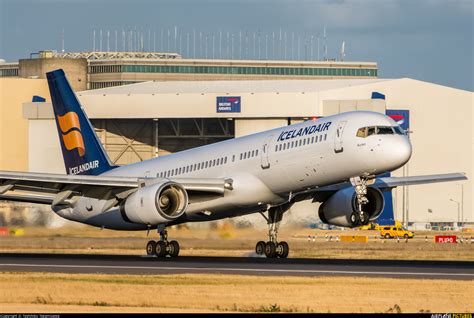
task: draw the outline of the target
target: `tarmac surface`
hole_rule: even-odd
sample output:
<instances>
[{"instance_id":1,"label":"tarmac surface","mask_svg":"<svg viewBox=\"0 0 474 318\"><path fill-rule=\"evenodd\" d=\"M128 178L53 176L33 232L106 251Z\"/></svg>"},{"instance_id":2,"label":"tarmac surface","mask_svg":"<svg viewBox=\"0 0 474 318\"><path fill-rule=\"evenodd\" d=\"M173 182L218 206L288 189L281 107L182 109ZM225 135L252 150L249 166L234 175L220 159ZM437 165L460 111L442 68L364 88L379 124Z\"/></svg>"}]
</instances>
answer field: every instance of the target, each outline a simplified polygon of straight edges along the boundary
<instances>
[{"instance_id":1,"label":"tarmac surface","mask_svg":"<svg viewBox=\"0 0 474 318\"><path fill-rule=\"evenodd\" d=\"M269 259L251 254L247 257L200 257L182 256L175 258L158 258L150 256L128 255L67 254L11 253L1 253L0 258L0 272L42 272L75 273L126 274L154 275L163 274L184 274L195 273L249 275L284 276L354 276L377 277L474 280L474 262L464 261L425 261L403 260L367 260L345 259Z\"/></svg>"}]
</instances>

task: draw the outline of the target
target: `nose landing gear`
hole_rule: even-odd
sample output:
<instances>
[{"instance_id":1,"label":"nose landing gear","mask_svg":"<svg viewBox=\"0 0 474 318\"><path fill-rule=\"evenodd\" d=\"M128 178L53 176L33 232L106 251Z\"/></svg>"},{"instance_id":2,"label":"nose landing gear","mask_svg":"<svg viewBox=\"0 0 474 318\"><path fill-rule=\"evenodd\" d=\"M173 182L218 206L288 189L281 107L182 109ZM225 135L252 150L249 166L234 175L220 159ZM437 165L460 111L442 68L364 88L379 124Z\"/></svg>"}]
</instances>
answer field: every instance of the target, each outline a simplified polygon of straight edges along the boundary
<instances>
[{"instance_id":1,"label":"nose landing gear","mask_svg":"<svg viewBox=\"0 0 474 318\"><path fill-rule=\"evenodd\" d=\"M176 257L179 255L180 247L178 242L174 240L170 241L167 240L168 236L166 228L161 228L163 229L158 229L160 236L160 241L155 241L151 240L147 243L146 248L146 253L150 256L154 255L158 257L165 257L168 255L172 257Z\"/></svg>"},{"instance_id":2,"label":"nose landing gear","mask_svg":"<svg viewBox=\"0 0 474 318\"><path fill-rule=\"evenodd\" d=\"M286 258L289 253L289 247L288 243L284 241L278 242L277 237L278 231L283 215L283 213L291 207L291 204L286 207L279 206L277 207L271 207L268 211L268 219L261 211L261 214L266 220L269 227L269 242L259 241L256 245L255 252L259 255L264 255L268 258Z\"/></svg>"},{"instance_id":3,"label":"nose landing gear","mask_svg":"<svg viewBox=\"0 0 474 318\"><path fill-rule=\"evenodd\" d=\"M367 197L367 184L370 179L358 177L354 177L350 179L350 180L355 190L357 196L357 200L356 205L357 211L352 213L350 217L351 223L355 226L363 225L367 225L370 221L370 217L367 212L363 211L363 206L370 202Z\"/></svg>"}]
</instances>

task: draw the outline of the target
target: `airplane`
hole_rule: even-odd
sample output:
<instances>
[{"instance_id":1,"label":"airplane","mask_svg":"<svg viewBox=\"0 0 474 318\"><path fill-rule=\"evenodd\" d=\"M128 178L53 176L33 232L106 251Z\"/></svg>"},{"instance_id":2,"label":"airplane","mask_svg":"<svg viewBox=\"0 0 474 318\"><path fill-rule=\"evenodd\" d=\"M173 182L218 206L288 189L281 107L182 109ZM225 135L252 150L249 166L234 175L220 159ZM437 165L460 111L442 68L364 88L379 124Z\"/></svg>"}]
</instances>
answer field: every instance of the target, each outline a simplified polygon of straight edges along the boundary
<instances>
[{"instance_id":1,"label":"airplane","mask_svg":"<svg viewBox=\"0 0 474 318\"><path fill-rule=\"evenodd\" d=\"M278 230L283 216L296 202L307 200L321 203L317 212L321 221L328 224L352 228L367 224L377 219L384 207L383 192L402 186L467 179L464 173L401 177L381 177L382 174L396 170L408 162L412 153L412 146L406 133L394 120L383 114L367 111L346 112L195 148L141 162L120 166L112 164L70 85L63 69L46 73L61 147L67 174L56 174L0 171L0 200L6 200L48 204L56 214L66 219L102 228L131 231L156 230L161 240L147 242L146 255L161 257L178 257L180 247L177 241L168 239L167 227L188 222L202 222L259 213L268 221L268 241L259 241L255 248L256 253L271 258L286 258L289 253L289 243L278 240Z\"/></svg>"}]
</instances>

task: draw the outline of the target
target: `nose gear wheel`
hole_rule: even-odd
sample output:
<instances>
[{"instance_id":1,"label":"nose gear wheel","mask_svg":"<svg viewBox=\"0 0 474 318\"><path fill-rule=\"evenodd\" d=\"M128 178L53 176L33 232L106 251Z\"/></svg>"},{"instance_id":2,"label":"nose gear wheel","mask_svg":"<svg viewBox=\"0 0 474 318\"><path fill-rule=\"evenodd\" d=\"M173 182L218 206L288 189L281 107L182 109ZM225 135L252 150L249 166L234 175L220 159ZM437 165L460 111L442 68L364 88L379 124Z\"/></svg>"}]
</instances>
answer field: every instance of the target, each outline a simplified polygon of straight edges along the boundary
<instances>
[{"instance_id":1,"label":"nose gear wheel","mask_svg":"<svg viewBox=\"0 0 474 318\"><path fill-rule=\"evenodd\" d=\"M367 196L367 186L368 182L372 180L372 179L357 176L350 179L351 183L354 187L356 194L356 209L357 211L351 214L350 219L354 227L360 226L361 225L365 225L369 224L370 220L370 216L363 209L364 206L369 203Z\"/></svg>"}]
</instances>

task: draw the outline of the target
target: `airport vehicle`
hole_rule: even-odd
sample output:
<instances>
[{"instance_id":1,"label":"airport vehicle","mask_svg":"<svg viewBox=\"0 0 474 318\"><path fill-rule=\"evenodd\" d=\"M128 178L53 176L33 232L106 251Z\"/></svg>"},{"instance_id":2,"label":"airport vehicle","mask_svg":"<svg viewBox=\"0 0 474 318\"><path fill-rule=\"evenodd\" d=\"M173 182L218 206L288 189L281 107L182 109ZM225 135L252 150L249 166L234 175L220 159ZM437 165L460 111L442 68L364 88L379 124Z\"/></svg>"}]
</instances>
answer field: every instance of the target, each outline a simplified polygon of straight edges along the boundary
<instances>
[{"instance_id":1,"label":"airport vehicle","mask_svg":"<svg viewBox=\"0 0 474 318\"><path fill-rule=\"evenodd\" d=\"M360 230L380 230L380 228L379 224L375 223L368 223L370 224L360 226L359 229Z\"/></svg>"},{"instance_id":2,"label":"airport vehicle","mask_svg":"<svg viewBox=\"0 0 474 318\"><path fill-rule=\"evenodd\" d=\"M146 247L147 254L160 257L179 255L179 244L175 241L168 241L166 227L187 222L202 222L260 212L269 225L267 242L261 241L256 244L256 252L267 256L284 258L289 255L288 243L278 241L277 235L283 215L295 202L306 200L322 203L317 212L323 222L332 225L350 227L365 225L377 219L384 207L383 192L398 186L467 179L463 173L396 178L376 176L403 166L410 159L412 148L405 132L390 118L380 113L361 111L343 113L196 148L124 166L116 166L111 163L61 69L46 73L67 175L42 173L0 172L0 199L49 204L55 213L67 219L99 227L118 230L158 230L160 241L149 241Z\"/></svg>"},{"instance_id":3,"label":"airport vehicle","mask_svg":"<svg viewBox=\"0 0 474 318\"><path fill-rule=\"evenodd\" d=\"M380 232L380 236L386 239L399 237L400 238L405 238L405 239L414 237L414 233L404 228L400 225L395 225L397 226L385 226L381 227Z\"/></svg>"}]
</instances>

